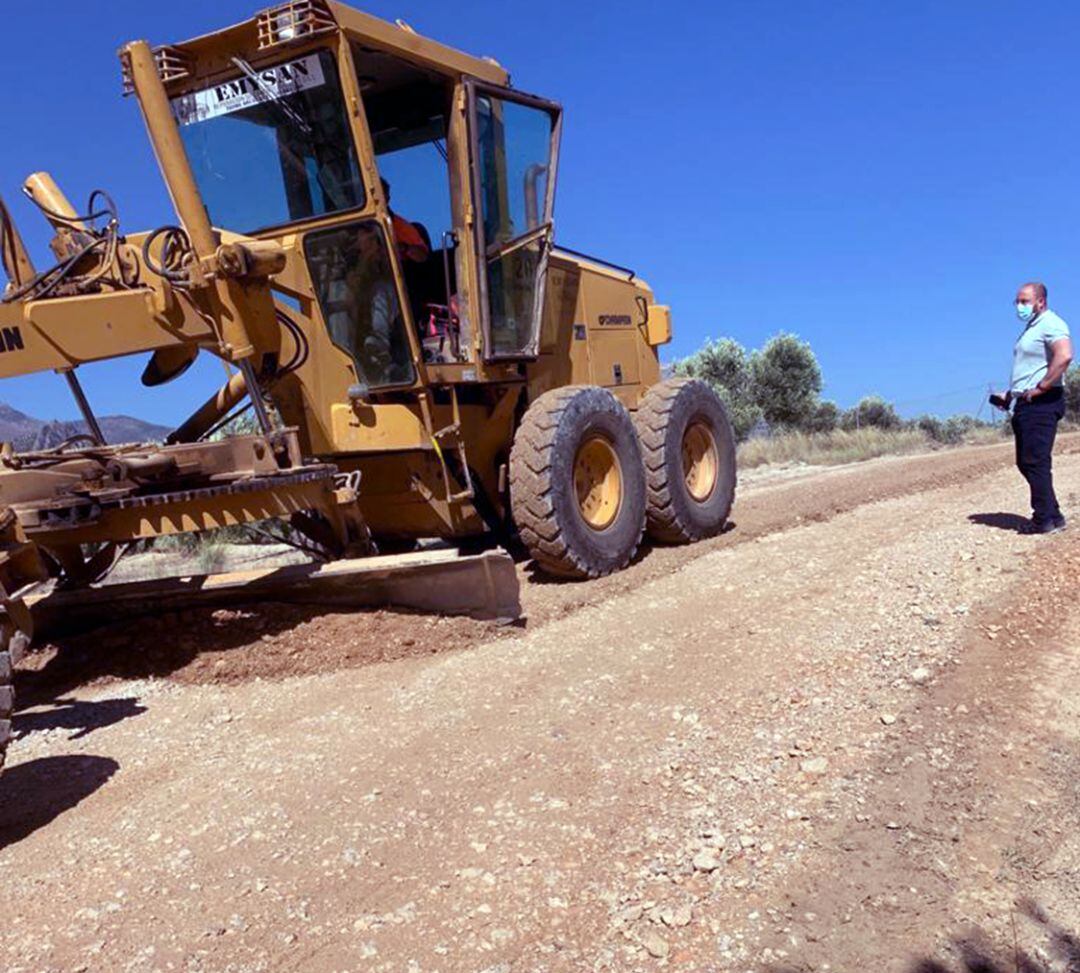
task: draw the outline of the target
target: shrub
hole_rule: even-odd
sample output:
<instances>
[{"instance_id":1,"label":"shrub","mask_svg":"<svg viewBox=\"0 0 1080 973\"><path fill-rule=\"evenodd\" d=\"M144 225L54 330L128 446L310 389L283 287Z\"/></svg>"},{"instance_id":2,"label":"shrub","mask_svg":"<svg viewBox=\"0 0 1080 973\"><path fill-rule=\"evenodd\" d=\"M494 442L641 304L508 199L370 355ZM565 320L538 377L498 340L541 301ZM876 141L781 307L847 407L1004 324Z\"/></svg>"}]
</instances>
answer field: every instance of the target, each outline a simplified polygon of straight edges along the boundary
<instances>
[{"instance_id":1,"label":"shrub","mask_svg":"<svg viewBox=\"0 0 1080 973\"><path fill-rule=\"evenodd\" d=\"M1080 365L1074 365L1065 376L1066 417L1073 422L1080 421Z\"/></svg>"},{"instance_id":2,"label":"shrub","mask_svg":"<svg viewBox=\"0 0 1080 973\"><path fill-rule=\"evenodd\" d=\"M879 396L873 395L864 397L855 407L845 412L841 425L846 430L859 429L865 427L871 427L887 430L901 429L903 422L892 404L887 402Z\"/></svg>"},{"instance_id":3,"label":"shrub","mask_svg":"<svg viewBox=\"0 0 1080 973\"><path fill-rule=\"evenodd\" d=\"M976 426L975 420L969 416L957 416L948 417L942 424L940 433L936 441L946 444L953 445L963 442L966 437Z\"/></svg>"},{"instance_id":4,"label":"shrub","mask_svg":"<svg viewBox=\"0 0 1080 973\"><path fill-rule=\"evenodd\" d=\"M973 439L992 442L1002 434L1004 427L1002 423L981 421L970 415L956 415L943 419L930 415L923 415L907 424L911 428L918 428L933 442L945 445L956 445Z\"/></svg>"},{"instance_id":5,"label":"shrub","mask_svg":"<svg viewBox=\"0 0 1080 973\"><path fill-rule=\"evenodd\" d=\"M228 437L254 434L260 431L257 419L249 407L247 410L237 413L209 437L213 441L219 441Z\"/></svg>"},{"instance_id":6,"label":"shrub","mask_svg":"<svg viewBox=\"0 0 1080 973\"><path fill-rule=\"evenodd\" d=\"M820 401L804 426L807 432L826 433L834 431L840 425L841 411L833 401Z\"/></svg>"},{"instance_id":7,"label":"shrub","mask_svg":"<svg viewBox=\"0 0 1080 973\"><path fill-rule=\"evenodd\" d=\"M911 426L921 431L930 439L934 441L940 441L943 434L943 421L936 416L925 414L911 421Z\"/></svg>"}]
</instances>

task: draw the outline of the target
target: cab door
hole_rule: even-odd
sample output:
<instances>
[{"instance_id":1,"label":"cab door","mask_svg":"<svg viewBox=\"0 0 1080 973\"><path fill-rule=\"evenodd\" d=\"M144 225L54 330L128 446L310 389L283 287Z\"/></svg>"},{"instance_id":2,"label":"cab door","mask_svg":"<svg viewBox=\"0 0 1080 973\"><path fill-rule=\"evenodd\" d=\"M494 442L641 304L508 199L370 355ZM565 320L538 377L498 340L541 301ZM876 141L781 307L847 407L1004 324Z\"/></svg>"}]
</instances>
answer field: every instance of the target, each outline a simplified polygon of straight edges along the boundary
<instances>
[{"instance_id":1,"label":"cab door","mask_svg":"<svg viewBox=\"0 0 1080 973\"><path fill-rule=\"evenodd\" d=\"M486 360L531 358L537 354L548 261L553 239L553 211L562 109L556 103L472 81L467 84L471 191L474 214L474 242L476 249L484 356Z\"/></svg>"}]
</instances>

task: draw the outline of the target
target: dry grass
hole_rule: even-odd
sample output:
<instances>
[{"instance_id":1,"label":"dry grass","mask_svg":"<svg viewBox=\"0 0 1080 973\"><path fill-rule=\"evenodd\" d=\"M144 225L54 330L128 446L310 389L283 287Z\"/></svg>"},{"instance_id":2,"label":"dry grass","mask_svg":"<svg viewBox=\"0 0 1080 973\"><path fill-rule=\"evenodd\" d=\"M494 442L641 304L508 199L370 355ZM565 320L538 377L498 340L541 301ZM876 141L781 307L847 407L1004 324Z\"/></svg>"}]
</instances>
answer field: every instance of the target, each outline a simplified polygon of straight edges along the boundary
<instances>
[{"instance_id":1,"label":"dry grass","mask_svg":"<svg viewBox=\"0 0 1080 973\"><path fill-rule=\"evenodd\" d=\"M765 465L800 463L812 465L836 465L862 461L886 455L901 455L944 448L943 444L936 442L920 430L884 430L876 428L866 428L860 430L813 434L788 433L769 438L752 439L738 446L737 461L740 468L747 469ZM957 446L1002 441L1003 434L997 427L971 429Z\"/></svg>"},{"instance_id":2,"label":"dry grass","mask_svg":"<svg viewBox=\"0 0 1080 973\"><path fill-rule=\"evenodd\" d=\"M967 432L964 437L963 442L957 445L987 445L1002 442L1007 438L1011 438L1011 433L1007 433L1005 428L998 426L976 428ZM1058 431L1066 431L1066 424L1062 423Z\"/></svg>"}]
</instances>

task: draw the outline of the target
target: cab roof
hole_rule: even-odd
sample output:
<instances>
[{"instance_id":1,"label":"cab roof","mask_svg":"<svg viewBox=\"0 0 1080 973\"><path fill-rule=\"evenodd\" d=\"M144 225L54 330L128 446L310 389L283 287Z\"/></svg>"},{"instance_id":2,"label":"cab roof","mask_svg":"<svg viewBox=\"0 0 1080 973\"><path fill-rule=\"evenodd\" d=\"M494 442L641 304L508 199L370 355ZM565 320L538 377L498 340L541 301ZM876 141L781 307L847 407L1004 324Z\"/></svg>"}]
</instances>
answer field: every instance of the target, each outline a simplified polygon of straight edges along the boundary
<instances>
[{"instance_id":1,"label":"cab roof","mask_svg":"<svg viewBox=\"0 0 1080 973\"><path fill-rule=\"evenodd\" d=\"M279 52L285 53L318 37L341 33L352 43L390 53L444 74L471 76L494 85L506 87L510 84L509 73L492 58L473 56L420 35L402 21L391 23L334 0L288 0L256 13L250 20L176 44L154 48L163 81L168 85L205 77L229 68L232 56L243 53L252 61Z\"/></svg>"}]
</instances>

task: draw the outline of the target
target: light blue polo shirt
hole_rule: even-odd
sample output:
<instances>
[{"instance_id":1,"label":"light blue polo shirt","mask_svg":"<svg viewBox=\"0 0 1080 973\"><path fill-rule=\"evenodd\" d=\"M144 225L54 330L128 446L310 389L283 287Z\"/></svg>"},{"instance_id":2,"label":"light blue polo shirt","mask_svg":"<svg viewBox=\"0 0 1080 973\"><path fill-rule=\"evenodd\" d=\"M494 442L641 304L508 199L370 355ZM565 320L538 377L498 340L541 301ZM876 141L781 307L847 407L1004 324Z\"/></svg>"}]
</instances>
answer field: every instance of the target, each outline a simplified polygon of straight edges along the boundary
<instances>
[{"instance_id":1,"label":"light blue polo shirt","mask_svg":"<svg viewBox=\"0 0 1080 973\"><path fill-rule=\"evenodd\" d=\"M1029 323L1018 339L1014 347L1010 388L1014 396L1035 387L1047 373L1049 363L1052 357L1052 344L1064 338L1070 338L1069 328L1064 320L1047 308ZM1055 385L1063 385L1063 378L1059 378Z\"/></svg>"}]
</instances>

